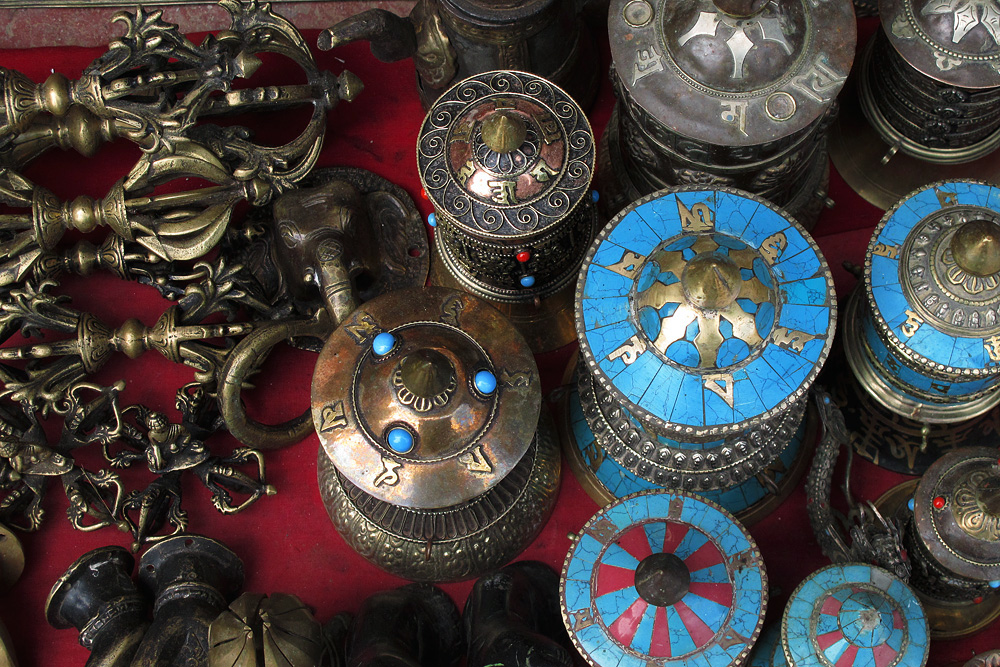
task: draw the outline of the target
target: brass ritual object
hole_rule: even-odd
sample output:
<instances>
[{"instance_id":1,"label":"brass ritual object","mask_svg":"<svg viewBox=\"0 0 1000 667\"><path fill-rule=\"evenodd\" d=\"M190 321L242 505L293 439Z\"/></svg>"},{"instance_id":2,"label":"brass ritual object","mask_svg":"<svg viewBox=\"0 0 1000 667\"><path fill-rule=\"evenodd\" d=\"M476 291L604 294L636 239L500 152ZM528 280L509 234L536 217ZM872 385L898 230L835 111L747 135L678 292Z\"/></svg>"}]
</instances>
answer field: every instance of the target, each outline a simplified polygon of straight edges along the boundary
<instances>
[{"instance_id":1,"label":"brass ritual object","mask_svg":"<svg viewBox=\"0 0 1000 667\"><path fill-rule=\"evenodd\" d=\"M18 581L23 571L25 563L25 555L20 541L12 530L0 522L0 592L7 592Z\"/></svg>"},{"instance_id":2,"label":"brass ritual object","mask_svg":"<svg viewBox=\"0 0 1000 667\"><path fill-rule=\"evenodd\" d=\"M596 152L591 129L582 109L555 85L534 75L520 72L489 72L464 80L444 93L426 115L418 140L417 160L421 183L436 211L428 221L435 230L435 245L431 268L433 284L463 289L489 301L511 320L535 352L551 351L575 339L572 323L572 281L598 224L594 194L590 188Z\"/></svg>"},{"instance_id":3,"label":"brass ritual object","mask_svg":"<svg viewBox=\"0 0 1000 667\"><path fill-rule=\"evenodd\" d=\"M319 49L326 50L357 40L370 40L373 55L384 63L412 58L416 69L418 93L425 108L429 108L452 85L469 77L493 70L516 70L530 72L551 81L566 91L583 107L590 107L599 86L599 52L579 14L584 3L567 0L507 0L503 3L480 0L419 0L405 19L382 9L369 9L323 31L318 38Z\"/></svg>"},{"instance_id":4,"label":"brass ritual object","mask_svg":"<svg viewBox=\"0 0 1000 667\"><path fill-rule=\"evenodd\" d=\"M0 164L16 169L51 147L72 148L85 155L93 155L101 143L121 136L138 144L146 153L169 152L177 140L187 138L206 143L225 160L236 160L241 181L259 176L279 184L303 177L314 164L325 133L326 113L342 99L351 100L363 88L356 76L346 70L338 77L318 68L310 50L293 24L271 11L270 2L223 0L217 3L231 15L230 28L208 36L198 45L181 35L177 25L162 20L163 10L119 11L111 21L123 24L126 33L111 43L108 51L88 66L79 80L71 81L57 72L39 85L15 70L0 68L0 85L6 110L0 117ZM298 138L278 147L256 144L246 128L220 126L202 122L207 118L269 109L276 110L312 105L312 115ZM250 79L262 63L264 53L287 57L303 71L307 82L277 86L241 87L238 82Z\"/></svg>"},{"instance_id":5,"label":"brass ritual object","mask_svg":"<svg viewBox=\"0 0 1000 667\"><path fill-rule=\"evenodd\" d=\"M278 593L267 595L251 593L244 593L213 621L209 629L209 650L207 667L318 667L323 652L322 629L309 608L295 595Z\"/></svg>"},{"instance_id":6,"label":"brass ritual object","mask_svg":"<svg viewBox=\"0 0 1000 667\"><path fill-rule=\"evenodd\" d=\"M338 78L317 68L308 47L292 24L270 11L270 6L226 0L221 3L232 14L232 27L196 46L178 33L177 26L161 21L161 11L118 14L115 19L124 23L128 32L88 68L77 83L55 74L39 86L12 70L0 70L0 81L8 111L0 119L0 203L12 208L27 208L30 212L3 214L0 221L10 236L0 247L0 283L20 281L42 252L54 250L67 228L87 232L104 225L128 241L135 241L161 260L190 260L204 255L218 243L227 228L234 207L242 200L261 207L302 180L315 165L325 135L327 112L341 99L353 99L361 84L347 71ZM91 155L100 136L126 136L144 149L139 162L100 200L84 195L63 203L48 190L27 180L19 172L24 163L53 145L68 143ZM256 143L249 128L200 122L211 115L286 109L303 105L314 107L308 123L296 138L278 147ZM265 53L283 55L303 69L308 83L232 90L234 81L252 76ZM194 177L209 183L192 189L154 195L154 188ZM31 124L44 112L74 125L45 132Z\"/></svg>"},{"instance_id":7,"label":"brass ritual object","mask_svg":"<svg viewBox=\"0 0 1000 667\"><path fill-rule=\"evenodd\" d=\"M786 210L804 226L811 229L828 200L827 130L836 112L836 98L850 70L855 51L856 23L850 0L824 2L756 0L612 0L609 10L612 79L618 99L603 138L598 180L604 210L610 217L639 197L669 186L696 185L738 188L761 196Z\"/></svg>"},{"instance_id":8,"label":"brass ritual object","mask_svg":"<svg viewBox=\"0 0 1000 667\"><path fill-rule=\"evenodd\" d=\"M398 576L423 581L457 580L479 575L512 559L537 535L553 507L560 474L558 450L547 418L542 416L537 367L524 340L496 309L468 294L441 288L396 291L365 303L329 337L316 365L312 388L312 415L321 444L318 456L319 490L331 519L349 545L374 564Z\"/></svg>"},{"instance_id":9,"label":"brass ritual object","mask_svg":"<svg viewBox=\"0 0 1000 667\"><path fill-rule=\"evenodd\" d=\"M994 183L1000 182L1000 98L1000 6L993 0L971 3L948 0L880 0L881 26L864 50L843 98L844 108L831 132L831 158L847 183L866 200L886 210L909 192L941 179L981 179Z\"/></svg>"},{"instance_id":10,"label":"brass ritual object","mask_svg":"<svg viewBox=\"0 0 1000 667\"><path fill-rule=\"evenodd\" d=\"M91 651L86 667L129 667L146 631L150 625L148 618L149 602L138 590L132 579L135 558L126 550L116 546L100 547L85 554L72 564L53 586L46 601L45 614L47 622L56 629L78 628L80 644Z\"/></svg>"},{"instance_id":11,"label":"brass ritual object","mask_svg":"<svg viewBox=\"0 0 1000 667\"><path fill-rule=\"evenodd\" d=\"M877 415L888 411L899 416L905 430L876 446L858 450L861 455L908 474L919 474L941 453L938 444L956 446L951 427L966 434L985 429L984 444L996 437L989 434L993 408L1000 400L1000 288L1000 214L996 202L996 188L980 181L944 181L931 184L908 195L887 212L875 230L867 248L862 285L848 299L843 330L844 350L855 382L863 389L850 390L879 405ZM913 455L905 460L895 452L899 442ZM850 426L863 429L871 420L861 413L859 422ZM980 423L969 426L966 421L980 417Z\"/></svg>"},{"instance_id":12,"label":"brass ritual object","mask_svg":"<svg viewBox=\"0 0 1000 667\"><path fill-rule=\"evenodd\" d=\"M964 637L983 630L1000 616L1000 502L1000 463L995 447L962 447L944 454L926 470L921 478L893 487L874 503L884 515L894 517L903 527L903 544L912 566L909 583L914 589L927 613L932 639L950 639Z\"/></svg>"}]
</instances>

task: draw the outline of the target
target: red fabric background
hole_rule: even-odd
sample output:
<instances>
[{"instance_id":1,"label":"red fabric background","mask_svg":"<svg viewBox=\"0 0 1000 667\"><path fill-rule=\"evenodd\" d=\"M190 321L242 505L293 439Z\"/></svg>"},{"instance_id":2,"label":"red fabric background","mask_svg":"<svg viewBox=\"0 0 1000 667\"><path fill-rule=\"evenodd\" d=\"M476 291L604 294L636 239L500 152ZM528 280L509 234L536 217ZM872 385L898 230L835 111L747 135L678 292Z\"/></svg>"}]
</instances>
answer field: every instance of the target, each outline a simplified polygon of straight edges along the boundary
<instances>
[{"instance_id":1,"label":"red fabric background","mask_svg":"<svg viewBox=\"0 0 1000 667\"><path fill-rule=\"evenodd\" d=\"M185 505L191 516L190 530L223 540L245 561L248 591L295 593L313 607L321 621L341 611L356 611L366 595L405 583L373 567L349 549L335 531L318 497L315 468L318 441L313 435L303 442L267 456L268 478L279 491L238 516L223 517L208 504L208 492L195 483L185 485ZM415 144L423 113L416 94L411 63L379 64L362 44L317 54L320 65L338 73L345 67L359 75L367 88L352 104L342 104L332 112L320 166L355 166L369 169L406 188L425 216L432 209L421 196L415 165ZM86 534L72 530L64 517L66 502L56 483L46 501L47 518L41 532L21 536L28 561L25 573L13 589L0 598L0 618L9 628L22 667L83 664L89 653L76 643L76 631L57 631L46 625L42 608L51 585L77 557L91 549L111 543L129 546L130 537L111 528ZM804 509L805 495L801 485L777 511L750 530L762 548L772 589L767 622L779 619L788 594L806 575L826 563L812 536ZM865 245L882 212L859 199L834 172L830 194L837 207L825 212L814 233L831 266L841 297L853 287L855 279L840 267L843 260L862 262ZM139 153L123 141L104 148L92 161L56 150L30 165L25 175L67 200L84 193L98 198L125 173ZM62 289L78 309L91 311L115 327L133 316L151 325L169 304L153 290L100 274L87 279L65 279ZM256 417L278 421L307 408L314 355L289 351L280 353L256 379L257 389L247 398ZM192 371L150 352L135 361L116 357L95 379L107 383L124 376L128 383L123 403L141 402L172 414L174 389L191 380ZM545 530L521 557L541 560L559 570L569 545L566 534L577 530L597 509L566 468L555 513ZM104 49L42 48L0 52L0 63L41 82L53 69L73 78ZM1000 645L1000 626L996 625L970 640L934 643L930 665L947 665ZM855 494L870 500L904 479L861 462L855 469ZM558 385L575 344L538 358L546 396ZM614 101L606 77L602 77L602 92L589 116L596 134L602 133ZM123 473L129 489L149 482L150 473L137 468ZM471 582L443 586L462 606ZM103 466L98 452L80 452L79 461L93 470ZM216 452L226 452L235 442L227 436L217 436L209 442ZM290 121L262 122L261 133L286 131ZM864 22L861 44L876 24ZM307 42L315 44L316 32L306 33ZM606 44L602 56L605 69L608 63Z\"/></svg>"}]
</instances>

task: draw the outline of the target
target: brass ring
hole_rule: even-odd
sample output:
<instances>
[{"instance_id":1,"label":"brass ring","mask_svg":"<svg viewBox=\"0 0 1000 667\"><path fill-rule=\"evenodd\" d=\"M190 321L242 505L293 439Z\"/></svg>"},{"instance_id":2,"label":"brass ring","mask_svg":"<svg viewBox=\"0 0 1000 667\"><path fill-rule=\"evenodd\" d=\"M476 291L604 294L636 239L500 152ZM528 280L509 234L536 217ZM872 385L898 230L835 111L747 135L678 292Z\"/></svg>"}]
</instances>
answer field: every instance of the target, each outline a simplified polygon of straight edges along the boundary
<instances>
[{"instance_id":1,"label":"brass ring","mask_svg":"<svg viewBox=\"0 0 1000 667\"><path fill-rule=\"evenodd\" d=\"M251 418L246 412L241 396L243 382L264 360L274 346L290 338L298 336L316 336L325 337L329 332L329 322L324 310L310 320L297 320L264 325L243 338L231 351L220 373L217 399L220 412L230 433L243 444L258 450L274 450L302 441L313 429L311 410L308 406L300 416L278 424L264 424Z\"/></svg>"}]
</instances>

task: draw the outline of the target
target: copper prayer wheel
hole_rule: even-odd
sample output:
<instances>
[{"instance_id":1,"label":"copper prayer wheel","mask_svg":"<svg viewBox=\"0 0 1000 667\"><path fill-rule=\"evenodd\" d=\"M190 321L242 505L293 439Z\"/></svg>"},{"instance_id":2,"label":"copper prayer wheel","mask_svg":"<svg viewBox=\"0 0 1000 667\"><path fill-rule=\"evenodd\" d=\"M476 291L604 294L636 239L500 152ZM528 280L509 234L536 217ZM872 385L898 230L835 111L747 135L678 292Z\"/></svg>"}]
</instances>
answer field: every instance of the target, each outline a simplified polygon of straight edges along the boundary
<instances>
[{"instance_id":1,"label":"copper prayer wheel","mask_svg":"<svg viewBox=\"0 0 1000 667\"><path fill-rule=\"evenodd\" d=\"M444 93L429 111L422 126L416 151L421 183L436 212L427 220L436 230L431 266L433 284L463 289L489 301L509 317L536 353L558 348L574 339L572 320L572 282L598 223L591 183L596 149L589 123L579 106L557 86L536 76L520 72L498 71L470 77Z\"/></svg>"},{"instance_id":2,"label":"copper prayer wheel","mask_svg":"<svg viewBox=\"0 0 1000 667\"><path fill-rule=\"evenodd\" d=\"M381 568L404 578L428 581L455 580L477 576L510 560L536 536L553 508L560 472L559 454L547 416L543 415L537 367L524 340L497 309L466 293L439 288L396 291L365 303L330 336L318 360L312 386L312 414L322 446L319 451L319 490L336 528L356 551Z\"/></svg>"},{"instance_id":3,"label":"copper prayer wheel","mask_svg":"<svg viewBox=\"0 0 1000 667\"><path fill-rule=\"evenodd\" d=\"M613 65L612 78L618 98L614 117L605 134L599 185L609 215L635 199L665 187L690 184L735 187L757 194L785 208L805 227L813 226L826 200L827 177L826 130L835 112L835 99L851 67L857 33L853 10L848 0L817 3L800 0L780 3L725 0L612 0L608 14Z\"/></svg>"}]
</instances>

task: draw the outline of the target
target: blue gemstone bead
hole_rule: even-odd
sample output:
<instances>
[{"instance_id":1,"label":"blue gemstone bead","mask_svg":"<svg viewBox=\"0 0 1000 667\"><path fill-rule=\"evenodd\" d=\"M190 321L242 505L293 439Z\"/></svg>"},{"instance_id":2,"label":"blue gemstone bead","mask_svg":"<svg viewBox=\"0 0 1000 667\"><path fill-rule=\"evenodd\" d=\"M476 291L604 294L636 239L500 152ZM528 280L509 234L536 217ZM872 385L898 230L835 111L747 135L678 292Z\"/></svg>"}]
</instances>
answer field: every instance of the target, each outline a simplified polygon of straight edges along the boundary
<instances>
[{"instance_id":1,"label":"blue gemstone bead","mask_svg":"<svg viewBox=\"0 0 1000 667\"><path fill-rule=\"evenodd\" d=\"M912 512L914 509L914 499L910 498L907 503L907 508Z\"/></svg>"},{"instance_id":2,"label":"blue gemstone bead","mask_svg":"<svg viewBox=\"0 0 1000 667\"><path fill-rule=\"evenodd\" d=\"M375 336L372 345L372 349L375 354L381 356L386 354L392 350L396 342L395 338L391 333L383 332Z\"/></svg>"},{"instance_id":3,"label":"blue gemstone bead","mask_svg":"<svg viewBox=\"0 0 1000 667\"><path fill-rule=\"evenodd\" d=\"M520 284L524 287L528 288L533 286L535 283L535 277L530 275L524 276L520 279Z\"/></svg>"},{"instance_id":4,"label":"blue gemstone bead","mask_svg":"<svg viewBox=\"0 0 1000 667\"><path fill-rule=\"evenodd\" d=\"M432 213L428 215L427 221L429 226L433 228L437 226L436 214Z\"/></svg>"},{"instance_id":5,"label":"blue gemstone bead","mask_svg":"<svg viewBox=\"0 0 1000 667\"><path fill-rule=\"evenodd\" d=\"M989 586L994 589L996 589L1000 588L1000 580L994 580L989 582Z\"/></svg>"},{"instance_id":6,"label":"blue gemstone bead","mask_svg":"<svg viewBox=\"0 0 1000 667\"><path fill-rule=\"evenodd\" d=\"M590 194L593 202L596 203L599 201L600 196L598 191L594 190L592 190Z\"/></svg>"},{"instance_id":7,"label":"blue gemstone bead","mask_svg":"<svg viewBox=\"0 0 1000 667\"><path fill-rule=\"evenodd\" d=\"M488 395L493 393L497 386L497 380L492 372L485 370L481 370L476 373L474 380L476 389L483 394Z\"/></svg>"},{"instance_id":8,"label":"blue gemstone bead","mask_svg":"<svg viewBox=\"0 0 1000 667\"><path fill-rule=\"evenodd\" d=\"M397 427L390 430L387 435L387 441L389 446L393 451L404 454L410 451L414 445L414 439L412 434L407 430L401 427Z\"/></svg>"}]
</instances>

